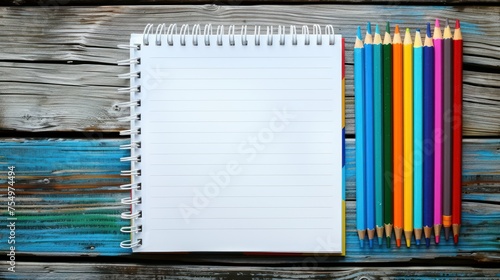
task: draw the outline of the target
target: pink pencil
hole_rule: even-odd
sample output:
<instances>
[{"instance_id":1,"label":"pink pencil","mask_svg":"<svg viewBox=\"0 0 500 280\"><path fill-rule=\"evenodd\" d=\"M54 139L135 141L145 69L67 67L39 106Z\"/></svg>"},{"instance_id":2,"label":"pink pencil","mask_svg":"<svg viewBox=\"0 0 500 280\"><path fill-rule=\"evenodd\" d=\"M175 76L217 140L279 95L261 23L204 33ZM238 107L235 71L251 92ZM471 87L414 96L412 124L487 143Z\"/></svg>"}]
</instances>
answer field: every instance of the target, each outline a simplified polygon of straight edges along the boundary
<instances>
[{"instance_id":1,"label":"pink pencil","mask_svg":"<svg viewBox=\"0 0 500 280\"><path fill-rule=\"evenodd\" d=\"M434 154L434 223L435 243L438 244L440 240L440 234L442 223L442 198L443 178L442 174L443 170L443 38L441 33L439 20L436 18L433 37L433 41L435 50L434 85L435 102L434 107L434 129L435 133Z\"/></svg>"}]
</instances>

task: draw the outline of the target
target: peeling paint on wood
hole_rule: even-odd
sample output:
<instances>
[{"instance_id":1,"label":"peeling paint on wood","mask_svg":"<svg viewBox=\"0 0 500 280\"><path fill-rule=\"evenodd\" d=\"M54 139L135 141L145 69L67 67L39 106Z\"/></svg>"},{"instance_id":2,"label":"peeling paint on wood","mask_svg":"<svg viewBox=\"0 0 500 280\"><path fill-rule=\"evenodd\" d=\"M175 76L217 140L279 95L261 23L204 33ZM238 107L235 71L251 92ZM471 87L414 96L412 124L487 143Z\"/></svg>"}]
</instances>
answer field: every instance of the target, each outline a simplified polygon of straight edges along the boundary
<instances>
[{"instance_id":1,"label":"peeling paint on wood","mask_svg":"<svg viewBox=\"0 0 500 280\"><path fill-rule=\"evenodd\" d=\"M0 186L6 184L6 166L16 165L16 193L18 225L17 232L18 254L53 255L87 255L110 256L129 254L129 250L119 249L119 242L128 236L119 232L119 228L127 223L118 217L124 209L119 199L129 194L118 189L117 185L126 183L128 179L119 175L121 170L127 168L127 164L120 162L119 158L125 156L126 152L117 148L126 140L110 139L93 140L69 139L3 139L0 143ZM432 259L444 257L457 257L468 260L491 261L499 258L498 229L500 225L500 205L496 204L500 195L500 140L466 140L464 144L464 180L463 227L460 245L456 246L450 241L428 248L387 248L360 249L355 230L354 173L354 140L348 140L346 145L347 209L346 213L347 229L347 257L329 257L321 262L402 262L414 259ZM204 255L170 255L159 258L193 261L209 261L238 262L238 258L225 255L210 256ZM304 257L276 257L273 261L297 263L304 261ZM1 203L6 203L6 189L0 189ZM263 258L248 256L242 260L260 262ZM0 240L6 236L7 229L0 226ZM0 243L0 250L6 252L6 243ZM6 215L6 208L1 208L2 216Z\"/></svg>"}]
</instances>

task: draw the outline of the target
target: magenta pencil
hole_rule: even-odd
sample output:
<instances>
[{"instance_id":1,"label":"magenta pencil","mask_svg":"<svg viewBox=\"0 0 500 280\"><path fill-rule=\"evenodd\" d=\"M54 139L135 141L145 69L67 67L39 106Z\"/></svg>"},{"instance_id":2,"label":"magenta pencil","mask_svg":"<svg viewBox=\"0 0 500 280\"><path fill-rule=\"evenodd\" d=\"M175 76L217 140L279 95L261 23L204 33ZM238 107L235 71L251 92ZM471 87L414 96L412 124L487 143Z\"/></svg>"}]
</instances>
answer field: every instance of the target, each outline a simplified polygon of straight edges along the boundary
<instances>
[{"instance_id":1,"label":"magenta pencil","mask_svg":"<svg viewBox=\"0 0 500 280\"><path fill-rule=\"evenodd\" d=\"M433 39L435 53L434 72L434 91L435 95L434 104L434 127L435 131L434 144L434 223L435 243L438 244L440 240L440 234L442 223L442 210L443 166L443 38L441 33L439 20L436 18Z\"/></svg>"}]
</instances>

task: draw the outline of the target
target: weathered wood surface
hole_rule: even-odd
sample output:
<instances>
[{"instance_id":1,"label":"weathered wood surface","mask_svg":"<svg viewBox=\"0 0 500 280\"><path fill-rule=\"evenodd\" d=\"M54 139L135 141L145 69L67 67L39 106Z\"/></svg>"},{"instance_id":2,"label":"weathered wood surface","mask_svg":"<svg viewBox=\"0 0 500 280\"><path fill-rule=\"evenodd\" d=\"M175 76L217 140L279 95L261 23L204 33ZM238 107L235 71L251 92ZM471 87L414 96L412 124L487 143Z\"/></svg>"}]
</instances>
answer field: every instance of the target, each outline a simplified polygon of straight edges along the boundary
<instances>
[{"instance_id":1,"label":"weathered wood surface","mask_svg":"<svg viewBox=\"0 0 500 280\"><path fill-rule=\"evenodd\" d=\"M119 242L128 236L119 232L119 228L127 223L118 216L125 208L119 200L129 194L118 189L119 184L125 183L128 179L119 175L121 170L127 168L127 164L120 162L119 158L126 155L126 151L117 149L125 140L112 139L92 140L51 139L47 140L1 139L0 144L0 186L6 186L7 166L15 166L16 174L16 254L23 257L27 254L61 256L113 256L130 254L129 250L119 248ZM346 215L347 257L265 257L216 254L192 255L176 254L153 256L135 254L133 258L148 258L203 263L221 263L292 264L300 266L303 262L315 262L324 264L362 262L402 262L421 259L456 258L471 262L485 262L498 261L500 257L499 231L500 225L500 140L466 140L464 146L463 228L460 242L457 247L450 241L429 247L396 248L394 244L389 250L384 247L360 249L355 231L354 170L355 165L354 140L348 140L346 149L347 207ZM0 240L5 240L9 233L6 226L0 226ZM0 204L6 205L6 188L0 188ZM0 252L6 252L8 243L0 242ZM1 216L6 218L7 208L1 207Z\"/></svg>"},{"instance_id":2,"label":"weathered wood surface","mask_svg":"<svg viewBox=\"0 0 500 280\"><path fill-rule=\"evenodd\" d=\"M387 20L412 28L423 27L426 21L436 18L461 18L464 39L464 136L496 136L500 135L500 61L498 54L500 50L500 6L410 6L392 5L384 6L362 5L240 6L205 5L201 6L122 6L78 7L54 6L42 8L34 7L0 7L1 28L0 81L0 130L41 131L99 131L114 132L124 129L124 125L117 122L115 118L127 114L116 110L112 105L126 100L126 95L118 96L115 89L126 85L127 81L117 79L116 75L126 72L128 68L115 66L117 60L127 58L127 52L116 48L117 44L126 43L131 32L141 33L146 23L200 23L248 25L307 24L333 24L338 32L346 38L347 134L353 134L352 50L355 28L369 21L382 24Z\"/></svg>"},{"instance_id":3,"label":"weathered wood surface","mask_svg":"<svg viewBox=\"0 0 500 280\"><path fill-rule=\"evenodd\" d=\"M0 6L20 6L27 5L31 6L48 7L60 6L113 5L167 5L180 4L187 5L194 4L199 5L206 4L229 5L269 4L313 4L374 4L411 5L416 4L439 5L456 5L479 4L498 4L497 0L441 0L437 1L433 0L356 0L352 1L346 0L103 0L17 0L5 0L0 3Z\"/></svg>"},{"instance_id":4,"label":"weathered wood surface","mask_svg":"<svg viewBox=\"0 0 500 280\"><path fill-rule=\"evenodd\" d=\"M366 268L358 267L332 267L326 268L306 266L284 267L269 267L257 266L237 267L192 265L188 266L176 265L131 264L115 263L77 263L73 264L63 263L20 262L15 273L0 272L0 277L19 279L45 279L49 280L60 279L89 279L93 277L100 279L160 279L179 280L202 279L263 279L267 280L288 279L304 280L317 279L394 279L403 275L408 279L443 279L456 278L477 279L481 278L488 279L495 279L500 277L500 268L485 268L442 266L432 267L403 267Z\"/></svg>"}]
</instances>

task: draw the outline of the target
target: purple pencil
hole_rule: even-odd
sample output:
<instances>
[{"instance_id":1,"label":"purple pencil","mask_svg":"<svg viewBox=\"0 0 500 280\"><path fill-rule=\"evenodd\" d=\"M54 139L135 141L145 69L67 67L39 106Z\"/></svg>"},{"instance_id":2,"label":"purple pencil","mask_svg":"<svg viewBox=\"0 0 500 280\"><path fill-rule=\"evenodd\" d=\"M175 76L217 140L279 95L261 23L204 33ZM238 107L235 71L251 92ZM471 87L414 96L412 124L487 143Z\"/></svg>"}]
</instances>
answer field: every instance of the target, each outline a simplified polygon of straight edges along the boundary
<instances>
[{"instance_id":1,"label":"purple pencil","mask_svg":"<svg viewBox=\"0 0 500 280\"><path fill-rule=\"evenodd\" d=\"M434 103L434 126L435 130L434 145L434 225L435 243L438 244L440 240L440 234L442 223L442 198L443 178L442 174L443 170L443 38L441 33L439 20L436 18L433 39L435 55L434 68L434 92L435 96Z\"/></svg>"}]
</instances>

